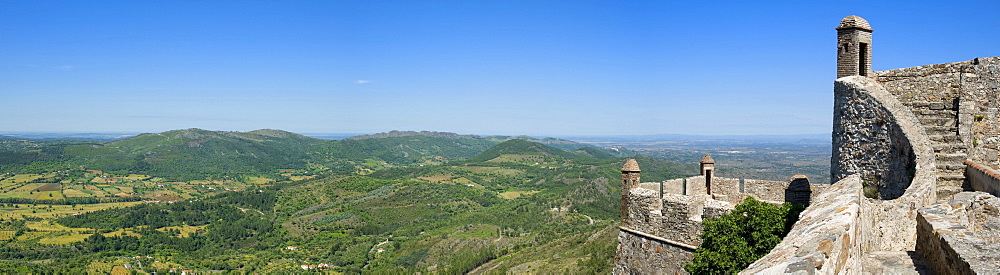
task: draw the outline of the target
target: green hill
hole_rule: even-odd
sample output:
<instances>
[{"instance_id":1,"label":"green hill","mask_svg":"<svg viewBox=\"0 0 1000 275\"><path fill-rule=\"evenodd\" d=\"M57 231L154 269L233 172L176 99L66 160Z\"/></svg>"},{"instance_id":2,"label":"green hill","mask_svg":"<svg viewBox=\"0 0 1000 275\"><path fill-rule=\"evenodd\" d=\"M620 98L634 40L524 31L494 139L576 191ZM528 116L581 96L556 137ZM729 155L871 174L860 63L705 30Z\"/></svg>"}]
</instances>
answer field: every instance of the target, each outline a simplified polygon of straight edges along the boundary
<instances>
[{"instance_id":1,"label":"green hill","mask_svg":"<svg viewBox=\"0 0 1000 275\"><path fill-rule=\"evenodd\" d=\"M481 153L470 159L470 161L509 161L498 159L502 156L507 155L539 156L542 158L530 158L533 159L544 159L557 157L562 158L572 158L581 157L583 156L538 143L521 139L511 139L498 144Z\"/></svg>"},{"instance_id":2,"label":"green hill","mask_svg":"<svg viewBox=\"0 0 1000 275\"><path fill-rule=\"evenodd\" d=\"M186 129L155 133L148 133L125 139L109 142L58 140L30 140L7 138L0 140L0 172L31 173L75 169L94 169L113 174L145 174L166 179L182 181L202 179L239 179L249 176L262 176L272 178L281 178L278 174L281 169L307 170L311 173L327 170L338 172L371 172L392 167L434 165L471 159L498 144L506 144L495 150L513 151L532 148L516 148L530 143L521 139L506 137L484 137L435 132L393 132L355 137L342 140L325 140L312 138L289 132L269 129L241 132L212 131L199 129ZM565 140L531 139L581 150L584 154L569 153L550 147L538 147L536 152L565 157L591 156L600 157L614 157L606 150Z\"/></svg>"},{"instance_id":3,"label":"green hill","mask_svg":"<svg viewBox=\"0 0 1000 275\"><path fill-rule=\"evenodd\" d=\"M353 160L374 158L388 163L397 165L418 164L423 162L438 163L448 161L465 160L489 148L497 143L496 141L478 138L456 137L440 137L415 135L413 136L406 136L362 139L347 139L333 142L330 146L330 155L336 158Z\"/></svg>"},{"instance_id":4,"label":"green hill","mask_svg":"<svg viewBox=\"0 0 1000 275\"><path fill-rule=\"evenodd\" d=\"M322 148L327 141L311 138L296 134L277 130L258 130L244 133L236 132L210 131L199 129L186 129L153 134L142 134L135 137L104 143L68 145L64 147L58 158L67 167L81 166L111 173L124 174L130 173L147 174L178 180L187 180L211 178L238 178L245 175L263 175L276 173L276 169L305 167L311 153Z\"/></svg>"}]
</instances>

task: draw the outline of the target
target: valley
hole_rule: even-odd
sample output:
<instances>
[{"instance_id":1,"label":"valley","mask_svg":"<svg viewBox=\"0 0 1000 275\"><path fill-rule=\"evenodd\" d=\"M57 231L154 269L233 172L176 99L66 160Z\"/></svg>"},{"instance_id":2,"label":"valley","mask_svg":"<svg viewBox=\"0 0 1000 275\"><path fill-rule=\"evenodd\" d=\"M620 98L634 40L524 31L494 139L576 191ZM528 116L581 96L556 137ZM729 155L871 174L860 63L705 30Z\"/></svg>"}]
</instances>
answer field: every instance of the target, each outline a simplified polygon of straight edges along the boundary
<instances>
[{"instance_id":1,"label":"valley","mask_svg":"<svg viewBox=\"0 0 1000 275\"><path fill-rule=\"evenodd\" d=\"M261 130L242 133L186 129L105 142L1 138L0 195L0 243L4 244L0 269L28 272L105 273L126 264L139 273L182 271L231 270L244 273L263 272L323 271L345 273L477 273L562 271L576 273L609 273L613 260L620 188L619 171L627 156L641 159L644 182L690 176L697 171L696 162L662 160L683 150L660 153L638 145L636 150L595 146L563 139L495 136L486 137L429 132L394 132L336 140L322 140L276 130Z\"/></svg>"}]
</instances>

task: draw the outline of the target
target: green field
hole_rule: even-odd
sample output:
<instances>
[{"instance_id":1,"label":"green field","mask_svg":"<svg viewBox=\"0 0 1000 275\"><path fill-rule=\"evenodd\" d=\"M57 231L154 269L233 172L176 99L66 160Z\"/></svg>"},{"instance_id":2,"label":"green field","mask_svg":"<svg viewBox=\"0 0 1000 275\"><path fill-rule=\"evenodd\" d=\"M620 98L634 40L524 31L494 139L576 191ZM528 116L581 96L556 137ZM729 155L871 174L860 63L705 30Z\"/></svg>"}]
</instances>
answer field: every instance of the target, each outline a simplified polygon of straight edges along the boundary
<instances>
[{"instance_id":1,"label":"green field","mask_svg":"<svg viewBox=\"0 0 1000 275\"><path fill-rule=\"evenodd\" d=\"M537 191L513 191L503 192L498 195L506 199L515 199L522 196L535 194L541 192L536 190Z\"/></svg>"}]
</instances>

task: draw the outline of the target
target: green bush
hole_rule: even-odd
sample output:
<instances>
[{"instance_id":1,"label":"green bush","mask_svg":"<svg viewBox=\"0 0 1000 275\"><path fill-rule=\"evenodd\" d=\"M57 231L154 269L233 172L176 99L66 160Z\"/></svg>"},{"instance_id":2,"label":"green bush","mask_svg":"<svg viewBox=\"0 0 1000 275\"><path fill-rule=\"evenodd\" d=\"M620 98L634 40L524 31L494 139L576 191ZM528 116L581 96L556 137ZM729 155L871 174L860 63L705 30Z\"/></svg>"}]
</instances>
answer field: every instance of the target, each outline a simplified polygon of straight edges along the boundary
<instances>
[{"instance_id":1,"label":"green bush","mask_svg":"<svg viewBox=\"0 0 1000 275\"><path fill-rule=\"evenodd\" d=\"M691 263L686 264L685 269L692 274L736 274L753 262L765 255L779 243L798 219L798 214L804 209L801 205L785 203L779 207L749 197L734 208L731 213L723 215L716 219L704 221L703 244L696 250Z\"/></svg>"}]
</instances>

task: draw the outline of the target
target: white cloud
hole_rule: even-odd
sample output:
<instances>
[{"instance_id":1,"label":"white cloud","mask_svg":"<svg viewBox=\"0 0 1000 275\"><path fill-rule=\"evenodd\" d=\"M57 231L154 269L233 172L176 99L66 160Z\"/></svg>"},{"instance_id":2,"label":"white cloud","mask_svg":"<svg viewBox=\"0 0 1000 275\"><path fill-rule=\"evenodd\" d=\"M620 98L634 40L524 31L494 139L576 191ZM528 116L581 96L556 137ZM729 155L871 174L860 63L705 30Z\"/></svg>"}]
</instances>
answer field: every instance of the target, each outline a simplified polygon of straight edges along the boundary
<instances>
[{"instance_id":1,"label":"white cloud","mask_svg":"<svg viewBox=\"0 0 1000 275\"><path fill-rule=\"evenodd\" d=\"M356 80L355 83L358 84L367 84L371 82L368 80Z\"/></svg>"}]
</instances>

